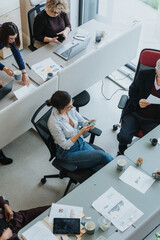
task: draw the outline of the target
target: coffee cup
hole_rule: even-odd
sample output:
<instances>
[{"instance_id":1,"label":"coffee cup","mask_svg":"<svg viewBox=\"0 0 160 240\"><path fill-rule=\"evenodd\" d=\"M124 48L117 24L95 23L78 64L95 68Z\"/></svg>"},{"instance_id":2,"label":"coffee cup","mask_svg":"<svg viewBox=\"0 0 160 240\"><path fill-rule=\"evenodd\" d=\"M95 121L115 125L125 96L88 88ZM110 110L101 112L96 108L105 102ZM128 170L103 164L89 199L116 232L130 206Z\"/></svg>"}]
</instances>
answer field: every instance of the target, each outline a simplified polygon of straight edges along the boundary
<instances>
[{"instance_id":1,"label":"coffee cup","mask_svg":"<svg viewBox=\"0 0 160 240\"><path fill-rule=\"evenodd\" d=\"M15 80L20 81L22 80L22 72L20 70L16 70L15 72L14 70L14 75L13 75Z\"/></svg>"},{"instance_id":2,"label":"coffee cup","mask_svg":"<svg viewBox=\"0 0 160 240\"><path fill-rule=\"evenodd\" d=\"M127 161L124 159L118 159L117 163L117 167L120 171L124 170L127 164Z\"/></svg>"},{"instance_id":3,"label":"coffee cup","mask_svg":"<svg viewBox=\"0 0 160 240\"><path fill-rule=\"evenodd\" d=\"M151 137L150 141L152 145L152 146L156 146L158 142L158 139L154 138L152 139Z\"/></svg>"},{"instance_id":4,"label":"coffee cup","mask_svg":"<svg viewBox=\"0 0 160 240\"><path fill-rule=\"evenodd\" d=\"M152 173L152 177L153 177L158 180L160 180L160 168L155 171L157 172Z\"/></svg>"},{"instance_id":5,"label":"coffee cup","mask_svg":"<svg viewBox=\"0 0 160 240\"><path fill-rule=\"evenodd\" d=\"M85 224L86 233L90 235L94 234L96 225L95 224L94 222L90 221Z\"/></svg>"},{"instance_id":6,"label":"coffee cup","mask_svg":"<svg viewBox=\"0 0 160 240\"><path fill-rule=\"evenodd\" d=\"M98 219L98 224L100 228L104 231L108 229L110 227L111 223L109 220L102 216L99 218Z\"/></svg>"}]
</instances>

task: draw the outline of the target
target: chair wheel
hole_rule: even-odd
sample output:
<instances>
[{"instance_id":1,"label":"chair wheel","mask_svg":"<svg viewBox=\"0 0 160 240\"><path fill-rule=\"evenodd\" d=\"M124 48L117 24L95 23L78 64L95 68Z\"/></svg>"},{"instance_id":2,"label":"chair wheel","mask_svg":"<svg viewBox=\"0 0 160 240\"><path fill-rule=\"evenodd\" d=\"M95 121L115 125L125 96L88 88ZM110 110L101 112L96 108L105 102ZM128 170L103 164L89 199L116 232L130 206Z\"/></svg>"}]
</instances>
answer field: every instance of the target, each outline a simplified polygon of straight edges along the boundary
<instances>
[{"instance_id":1,"label":"chair wheel","mask_svg":"<svg viewBox=\"0 0 160 240\"><path fill-rule=\"evenodd\" d=\"M45 179L47 178L42 178L41 181L42 184L45 184L47 180Z\"/></svg>"},{"instance_id":2,"label":"chair wheel","mask_svg":"<svg viewBox=\"0 0 160 240\"><path fill-rule=\"evenodd\" d=\"M118 127L117 125L113 125L113 129L112 127L113 131L115 131L119 128Z\"/></svg>"}]
</instances>

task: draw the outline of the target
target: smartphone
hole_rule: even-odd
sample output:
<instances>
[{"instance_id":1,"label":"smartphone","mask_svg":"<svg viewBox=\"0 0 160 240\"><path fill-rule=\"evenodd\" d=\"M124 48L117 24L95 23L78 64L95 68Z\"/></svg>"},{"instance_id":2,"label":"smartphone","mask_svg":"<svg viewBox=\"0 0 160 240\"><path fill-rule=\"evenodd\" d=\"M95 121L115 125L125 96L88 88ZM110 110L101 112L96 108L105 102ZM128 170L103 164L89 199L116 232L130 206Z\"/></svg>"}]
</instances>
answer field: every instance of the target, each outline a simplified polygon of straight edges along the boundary
<instances>
[{"instance_id":1,"label":"smartphone","mask_svg":"<svg viewBox=\"0 0 160 240\"><path fill-rule=\"evenodd\" d=\"M60 234L75 235L79 235L80 233L80 218L54 218L53 221L53 233L56 234Z\"/></svg>"},{"instance_id":2,"label":"smartphone","mask_svg":"<svg viewBox=\"0 0 160 240\"><path fill-rule=\"evenodd\" d=\"M90 122L88 122L86 126L92 126L96 124L96 120Z\"/></svg>"},{"instance_id":3,"label":"smartphone","mask_svg":"<svg viewBox=\"0 0 160 240\"><path fill-rule=\"evenodd\" d=\"M57 40L62 43L65 39L65 38L63 34L60 34L56 36L58 37Z\"/></svg>"}]
</instances>

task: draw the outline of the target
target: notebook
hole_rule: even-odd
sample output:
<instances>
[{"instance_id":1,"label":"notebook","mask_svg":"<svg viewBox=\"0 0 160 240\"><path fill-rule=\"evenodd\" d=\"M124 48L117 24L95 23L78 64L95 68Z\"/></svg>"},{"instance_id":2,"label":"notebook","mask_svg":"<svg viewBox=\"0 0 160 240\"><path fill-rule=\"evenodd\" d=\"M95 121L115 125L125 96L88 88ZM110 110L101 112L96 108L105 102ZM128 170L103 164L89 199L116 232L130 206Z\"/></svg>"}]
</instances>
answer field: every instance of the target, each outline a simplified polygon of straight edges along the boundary
<instances>
[{"instance_id":1,"label":"notebook","mask_svg":"<svg viewBox=\"0 0 160 240\"><path fill-rule=\"evenodd\" d=\"M0 89L0 100L6 96L9 92L11 92L13 84L14 79L13 81L12 79L10 82L1 88Z\"/></svg>"},{"instance_id":2,"label":"notebook","mask_svg":"<svg viewBox=\"0 0 160 240\"><path fill-rule=\"evenodd\" d=\"M66 60L72 59L71 58L79 53L83 50L87 48L88 45L91 38L90 36L88 37L83 41L78 41L74 40L69 42L65 44L61 47L55 50L54 53L55 53L59 56Z\"/></svg>"}]
</instances>

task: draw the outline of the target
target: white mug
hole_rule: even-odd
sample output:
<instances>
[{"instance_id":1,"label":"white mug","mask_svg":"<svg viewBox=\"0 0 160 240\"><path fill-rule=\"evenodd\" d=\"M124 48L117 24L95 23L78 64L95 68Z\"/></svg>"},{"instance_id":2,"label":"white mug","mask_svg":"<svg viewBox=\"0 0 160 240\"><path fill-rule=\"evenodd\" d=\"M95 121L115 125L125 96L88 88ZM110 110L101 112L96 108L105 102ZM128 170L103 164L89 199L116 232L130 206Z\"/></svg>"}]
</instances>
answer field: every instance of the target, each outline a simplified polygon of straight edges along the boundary
<instances>
[{"instance_id":1,"label":"white mug","mask_svg":"<svg viewBox=\"0 0 160 240\"><path fill-rule=\"evenodd\" d=\"M96 225L95 224L94 222L90 221L85 224L86 233L90 235L94 234Z\"/></svg>"},{"instance_id":2,"label":"white mug","mask_svg":"<svg viewBox=\"0 0 160 240\"><path fill-rule=\"evenodd\" d=\"M117 163L117 167L120 171L124 170L127 164L127 161L124 159L118 159Z\"/></svg>"},{"instance_id":3,"label":"white mug","mask_svg":"<svg viewBox=\"0 0 160 240\"><path fill-rule=\"evenodd\" d=\"M13 75L15 80L20 81L22 80L22 72L20 70L16 70L15 72L14 70L14 75Z\"/></svg>"}]
</instances>

